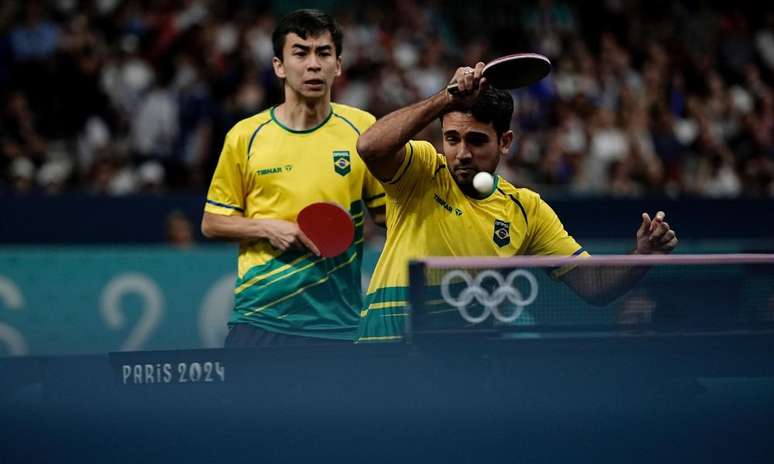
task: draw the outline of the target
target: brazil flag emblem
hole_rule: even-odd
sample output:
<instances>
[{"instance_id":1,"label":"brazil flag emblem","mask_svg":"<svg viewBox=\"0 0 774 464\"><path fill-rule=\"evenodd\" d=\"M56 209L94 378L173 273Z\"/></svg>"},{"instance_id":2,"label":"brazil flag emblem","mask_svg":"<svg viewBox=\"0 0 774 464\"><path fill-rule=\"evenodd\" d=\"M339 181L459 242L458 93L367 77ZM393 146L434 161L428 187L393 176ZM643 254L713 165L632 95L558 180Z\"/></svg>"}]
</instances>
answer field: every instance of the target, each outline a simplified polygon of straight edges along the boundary
<instances>
[{"instance_id":1,"label":"brazil flag emblem","mask_svg":"<svg viewBox=\"0 0 774 464\"><path fill-rule=\"evenodd\" d=\"M342 176L347 175L351 170L351 166L350 155L349 151L333 151L333 160L335 172Z\"/></svg>"},{"instance_id":2,"label":"brazil flag emblem","mask_svg":"<svg viewBox=\"0 0 774 464\"><path fill-rule=\"evenodd\" d=\"M510 230L510 223L496 219L494 226L493 241L499 246L497 247L502 247L510 243L509 228Z\"/></svg>"}]
</instances>

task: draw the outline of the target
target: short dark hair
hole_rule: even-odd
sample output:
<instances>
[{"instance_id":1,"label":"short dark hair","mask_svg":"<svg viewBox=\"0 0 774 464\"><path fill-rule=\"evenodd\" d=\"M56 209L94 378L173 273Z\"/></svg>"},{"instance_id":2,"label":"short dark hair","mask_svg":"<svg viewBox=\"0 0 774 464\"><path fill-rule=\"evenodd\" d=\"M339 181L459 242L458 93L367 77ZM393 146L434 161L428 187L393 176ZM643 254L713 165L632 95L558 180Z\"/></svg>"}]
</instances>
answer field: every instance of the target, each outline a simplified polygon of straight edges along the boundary
<instances>
[{"instance_id":1,"label":"short dark hair","mask_svg":"<svg viewBox=\"0 0 774 464\"><path fill-rule=\"evenodd\" d=\"M456 108L444 112L440 115L441 121L446 114L451 112L458 111L472 115L474 119L480 122L493 125L498 137L507 132L510 128L514 110L514 106L513 99L510 92L489 87L480 92L478 96L471 106L462 109Z\"/></svg>"},{"instance_id":2,"label":"short dark hair","mask_svg":"<svg viewBox=\"0 0 774 464\"><path fill-rule=\"evenodd\" d=\"M274 55L281 60L283 59L282 53L285 44L286 36L290 33L294 33L305 40L308 37L316 37L325 33L326 31L330 33L334 43L336 56L339 57L342 51L342 41L343 33L340 25L333 17L322 11L315 9L299 9L282 18L273 33L272 36Z\"/></svg>"}]
</instances>

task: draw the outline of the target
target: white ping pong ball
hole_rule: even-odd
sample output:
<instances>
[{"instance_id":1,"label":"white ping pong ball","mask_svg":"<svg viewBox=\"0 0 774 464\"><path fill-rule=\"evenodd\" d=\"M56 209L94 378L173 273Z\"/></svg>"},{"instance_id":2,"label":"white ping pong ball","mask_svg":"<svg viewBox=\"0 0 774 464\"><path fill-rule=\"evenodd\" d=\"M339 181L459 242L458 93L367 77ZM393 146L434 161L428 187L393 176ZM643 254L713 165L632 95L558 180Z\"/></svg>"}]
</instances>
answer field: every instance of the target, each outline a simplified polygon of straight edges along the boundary
<instances>
[{"instance_id":1,"label":"white ping pong ball","mask_svg":"<svg viewBox=\"0 0 774 464\"><path fill-rule=\"evenodd\" d=\"M487 172L482 171L476 174L473 179L473 186L478 192L482 194L486 194L490 193L493 189L494 183L494 179L492 175Z\"/></svg>"}]
</instances>

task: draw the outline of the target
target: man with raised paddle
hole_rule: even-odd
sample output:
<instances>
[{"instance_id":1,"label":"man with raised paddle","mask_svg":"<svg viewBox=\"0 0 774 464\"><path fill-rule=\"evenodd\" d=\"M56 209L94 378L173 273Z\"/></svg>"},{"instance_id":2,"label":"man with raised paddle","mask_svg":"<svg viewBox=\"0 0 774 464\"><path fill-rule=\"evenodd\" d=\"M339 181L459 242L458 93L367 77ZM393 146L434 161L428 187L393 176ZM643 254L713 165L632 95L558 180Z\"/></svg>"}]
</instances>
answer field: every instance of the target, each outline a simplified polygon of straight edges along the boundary
<instances>
[{"instance_id":1,"label":"man with raised paddle","mask_svg":"<svg viewBox=\"0 0 774 464\"><path fill-rule=\"evenodd\" d=\"M368 209L376 222L383 222L384 196L382 187L370 174L356 151L357 137L375 121L373 116L361 110L331 102L331 86L341 71L342 34L340 26L333 18L317 10L298 10L282 19L273 34L273 70L284 86L285 98L283 103L237 123L228 133L208 192L201 230L206 237L240 241L234 311L230 319L226 347L241 347L341 342L351 343L356 330L362 303L361 289L362 233L364 210ZM322 242L316 243L299 226L299 214L316 238L322 224ZM342 233L325 235L332 230ZM344 241L336 239L347 233Z\"/></svg>"},{"instance_id":2,"label":"man with raised paddle","mask_svg":"<svg viewBox=\"0 0 774 464\"><path fill-rule=\"evenodd\" d=\"M408 265L410 258L431 256L496 256L531 255L584 256L589 254L565 230L557 215L537 193L511 184L494 173L501 157L509 152L514 135L510 128L514 107L510 93L490 86L483 62L473 67L458 68L452 80L454 91L448 88L422 101L389 114L376 122L358 140L358 150L370 170L383 184L387 197L387 240L371 280L358 334L358 342L398 341L402 338L407 317ZM633 285L647 270L641 266L623 269L600 269L578 266L564 266L552 272L553 277L562 280L586 300L603 305ZM664 219L664 213L659 211L653 219L645 212L636 235L635 254L670 253L677 243L677 238ZM411 139L437 117L441 119L444 153L440 155L430 143ZM473 181L480 172L493 177L493 181ZM529 79L518 85L530 85ZM497 80L501 86L510 84ZM545 77L537 73L535 79ZM519 72L518 66L510 72Z\"/></svg>"}]
</instances>

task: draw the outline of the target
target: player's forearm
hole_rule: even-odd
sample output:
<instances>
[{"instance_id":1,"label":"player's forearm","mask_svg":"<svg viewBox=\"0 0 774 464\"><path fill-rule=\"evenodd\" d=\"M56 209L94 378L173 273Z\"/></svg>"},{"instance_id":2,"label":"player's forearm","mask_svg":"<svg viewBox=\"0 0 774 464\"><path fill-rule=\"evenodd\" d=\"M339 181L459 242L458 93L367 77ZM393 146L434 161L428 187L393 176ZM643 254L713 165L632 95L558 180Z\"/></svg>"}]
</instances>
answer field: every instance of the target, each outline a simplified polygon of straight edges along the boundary
<instances>
[{"instance_id":1,"label":"player's forearm","mask_svg":"<svg viewBox=\"0 0 774 464\"><path fill-rule=\"evenodd\" d=\"M604 306L626 293L637 284L648 271L650 266L610 266L606 267L588 266L580 266L567 274L565 281L579 296L589 303L599 306Z\"/></svg>"},{"instance_id":2,"label":"player's forearm","mask_svg":"<svg viewBox=\"0 0 774 464\"><path fill-rule=\"evenodd\" d=\"M385 157L392 156L399 152L408 141L440 115L451 103L451 99L445 90L435 95L413 105L397 110L378 120L365 132L358 138L357 149L362 159L368 164L375 162Z\"/></svg>"},{"instance_id":3,"label":"player's forearm","mask_svg":"<svg viewBox=\"0 0 774 464\"><path fill-rule=\"evenodd\" d=\"M238 216L226 216L215 214L205 212L202 220L201 229L202 233L205 237L215 239L238 240L248 240L265 238L265 231L261 220L251 219Z\"/></svg>"}]
</instances>

